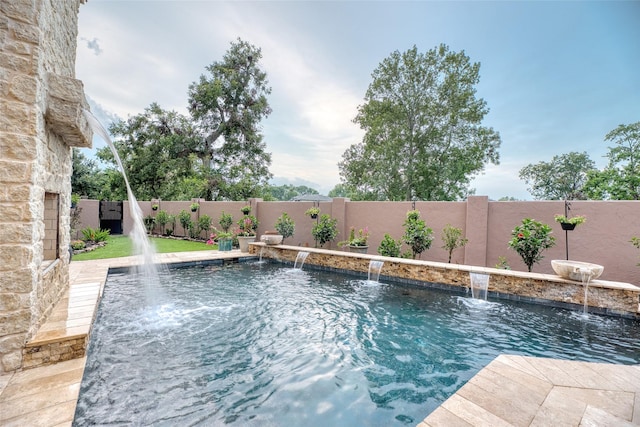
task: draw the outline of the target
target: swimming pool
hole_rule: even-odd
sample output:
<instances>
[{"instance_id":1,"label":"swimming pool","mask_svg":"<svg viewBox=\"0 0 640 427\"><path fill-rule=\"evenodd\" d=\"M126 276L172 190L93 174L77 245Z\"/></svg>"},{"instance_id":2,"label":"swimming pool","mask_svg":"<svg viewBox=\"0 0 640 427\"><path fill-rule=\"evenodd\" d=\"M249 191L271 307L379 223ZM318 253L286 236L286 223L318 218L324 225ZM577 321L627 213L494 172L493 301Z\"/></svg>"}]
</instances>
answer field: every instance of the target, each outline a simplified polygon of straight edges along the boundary
<instances>
[{"instance_id":1,"label":"swimming pool","mask_svg":"<svg viewBox=\"0 0 640 427\"><path fill-rule=\"evenodd\" d=\"M369 282L351 276L311 270L296 270L275 264L247 263L182 269L163 273L160 282L151 289L140 288L134 275L110 275L93 331L74 425L103 424L130 425L332 425L377 426L417 424L498 354L505 353L578 360L636 364L640 362L637 346L640 326L632 320L598 317L550 307L512 302L478 302L452 292Z\"/></svg>"}]
</instances>

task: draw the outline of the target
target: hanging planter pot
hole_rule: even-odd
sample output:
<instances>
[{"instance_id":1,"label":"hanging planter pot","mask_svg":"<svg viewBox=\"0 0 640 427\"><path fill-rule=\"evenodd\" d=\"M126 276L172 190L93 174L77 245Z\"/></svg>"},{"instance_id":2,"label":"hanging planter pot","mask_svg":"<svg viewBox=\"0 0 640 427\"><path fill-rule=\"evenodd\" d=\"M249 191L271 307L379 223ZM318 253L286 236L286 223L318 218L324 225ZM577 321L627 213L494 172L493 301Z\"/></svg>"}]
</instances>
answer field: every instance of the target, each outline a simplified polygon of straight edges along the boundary
<instances>
[{"instance_id":1,"label":"hanging planter pot","mask_svg":"<svg viewBox=\"0 0 640 427\"><path fill-rule=\"evenodd\" d=\"M574 230L577 224L573 223L560 223L562 230L569 231Z\"/></svg>"}]
</instances>

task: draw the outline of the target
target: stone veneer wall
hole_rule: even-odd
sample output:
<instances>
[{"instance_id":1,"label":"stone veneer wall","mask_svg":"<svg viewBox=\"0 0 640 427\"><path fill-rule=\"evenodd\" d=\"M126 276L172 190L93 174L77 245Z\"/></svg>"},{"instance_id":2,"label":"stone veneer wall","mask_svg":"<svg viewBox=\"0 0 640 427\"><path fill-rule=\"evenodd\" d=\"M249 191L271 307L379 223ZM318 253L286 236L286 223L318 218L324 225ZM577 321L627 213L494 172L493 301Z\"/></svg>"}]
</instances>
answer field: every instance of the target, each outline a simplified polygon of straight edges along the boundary
<instances>
[{"instance_id":1,"label":"stone veneer wall","mask_svg":"<svg viewBox=\"0 0 640 427\"><path fill-rule=\"evenodd\" d=\"M281 245L275 246L266 246L261 243L255 243L249 246L252 253L261 253L265 257L294 264L298 252L305 251L310 252L305 263L331 270L343 270L367 273L372 259L385 261L380 276L386 276L402 282L433 287L466 288L470 286L470 272L490 273L489 292L500 298L522 300L577 309L584 304L584 287L582 283L564 279L554 275L511 271L492 268L395 258L349 253L311 248L305 248ZM640 288L626 283L599 281L594 281L589 287L588 300L589 310L607 315L640 318Z\"/></svg>"},{"instance_id":2,"label":"stone veneer wall","mask_svg":"<svg viewBox=\"0 0 640 427\"><path fill-rule=\"evenodd\" d=\"M83 0L1 0L0 5L0 282L0 373L19 369L22 365L22 350L68 285L68 265L70 186L71 146L91 146L91 133L81 110L87 106L81 83L74 79L78 10ZM45 224L45 193L58 201L58 219ZM45 255L44 248L45 235L58 245Z\"/></svg>"}]
</instances>

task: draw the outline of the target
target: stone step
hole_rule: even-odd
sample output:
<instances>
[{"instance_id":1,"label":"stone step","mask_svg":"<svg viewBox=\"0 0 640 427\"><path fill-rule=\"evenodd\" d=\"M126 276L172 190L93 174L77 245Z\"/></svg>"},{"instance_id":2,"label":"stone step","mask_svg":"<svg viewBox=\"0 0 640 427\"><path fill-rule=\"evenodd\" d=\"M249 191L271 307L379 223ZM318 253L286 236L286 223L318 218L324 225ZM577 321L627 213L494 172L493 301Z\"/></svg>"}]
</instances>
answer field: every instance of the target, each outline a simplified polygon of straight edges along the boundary
<instances>
[{"instance_id":1,"label":"stone step","mask_svg":"<svg viewBox=\"0 0 640 427\"><path fill-rule=\"evenodd\" d=\"M23 350L23 369L27 369L78 358L85 356L92 324L96 314L102 285L99 281L90 283L71 284L69 289L56 305L49 316Z\"/></svg>"}]
</instances>

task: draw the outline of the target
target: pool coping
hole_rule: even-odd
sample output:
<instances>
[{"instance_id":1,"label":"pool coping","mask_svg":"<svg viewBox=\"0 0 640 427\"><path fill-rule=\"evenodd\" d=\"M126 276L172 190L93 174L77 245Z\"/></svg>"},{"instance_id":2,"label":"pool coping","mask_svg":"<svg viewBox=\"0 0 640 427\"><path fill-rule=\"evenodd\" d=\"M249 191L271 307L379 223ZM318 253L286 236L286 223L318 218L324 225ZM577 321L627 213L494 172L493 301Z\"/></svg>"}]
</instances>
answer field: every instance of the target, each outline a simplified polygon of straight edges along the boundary
<instances>
[{"instance_id":1,"label":"pool coping","mask_svg":"<svg viewBox=\"0 0 640 427\"><path fill-rule=\"evenodd\" d=\"M420 427L457 424L474 425L497 425L519 425L505 420L505 415L518 402L531 394L530 385L522 384L522 373L514 372L514 376L505 375L504 365L520 364L520 370L530 375L527 365L535 365L539 374L548 379L558 377L558 365L562 364L565 377L574 384L578 394L600 395L613 392L627 393L625 402L633 401L631 415L601 405L598 399L586 399L580 406L583 410L580 416L583 421L603 419L614 422L618 425L640 425L640 365L631 366L567 361L500 355L484 368L457 392L419 423ZM4 426L42 425L47 426L72 426L86 360L82 357L0 376L0 424ZM101 295L109 273L127 270L139 264L136 257L91 261L74 261L69 265L70 286L93 284L99 285ZM255 259L257 255L238 252L201 251L157 255L157 262L174 267L184 267ZM552 388L539 406L532 409L534 414L533 420L542 421L556 418L548 418L558 407L562 408L566 393L551 392L557 390L566 391L562 382L552 384ZM468 390L487 375L491 375L488 383L513 391L504 398L500 394L487 390L480 396L497 395L496 399L479 401L468 398ZM609 377L599 374L592 378L595 365L601 365ZM611 378L616 378L617 389L611 385ZM94 311L100 303L96 297ZM572 394L571 403L576 399ZM572 413L575 419L575 409Z\"/></svg>"}]
</instances>

